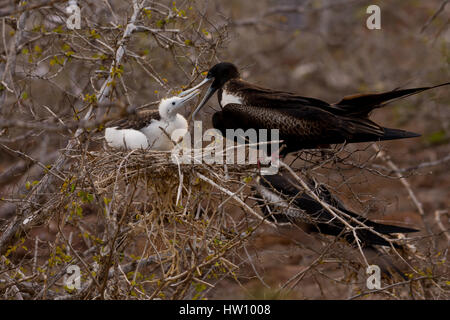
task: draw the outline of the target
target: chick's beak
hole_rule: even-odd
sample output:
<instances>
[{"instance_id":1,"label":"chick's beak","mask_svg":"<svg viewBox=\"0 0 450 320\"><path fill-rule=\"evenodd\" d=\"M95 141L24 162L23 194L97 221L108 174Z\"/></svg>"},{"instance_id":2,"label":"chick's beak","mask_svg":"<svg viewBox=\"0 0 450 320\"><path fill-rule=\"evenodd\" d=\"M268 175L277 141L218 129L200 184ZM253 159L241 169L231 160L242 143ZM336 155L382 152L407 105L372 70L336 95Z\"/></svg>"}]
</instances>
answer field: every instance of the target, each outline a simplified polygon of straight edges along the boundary
<instances>
[{"instance_id":1,"label":"chick's beak","mask_svg":"<svg viewBox=\"0 0 450 320\"><path fill-rule=\"evenodd\" d=\"M182 104L183 104L191 100L197 96L200 92L200 90L196 89L187 94L181 95L181 94L178 96L182 98L181 103Z\"/></svg>"}]
</instances>

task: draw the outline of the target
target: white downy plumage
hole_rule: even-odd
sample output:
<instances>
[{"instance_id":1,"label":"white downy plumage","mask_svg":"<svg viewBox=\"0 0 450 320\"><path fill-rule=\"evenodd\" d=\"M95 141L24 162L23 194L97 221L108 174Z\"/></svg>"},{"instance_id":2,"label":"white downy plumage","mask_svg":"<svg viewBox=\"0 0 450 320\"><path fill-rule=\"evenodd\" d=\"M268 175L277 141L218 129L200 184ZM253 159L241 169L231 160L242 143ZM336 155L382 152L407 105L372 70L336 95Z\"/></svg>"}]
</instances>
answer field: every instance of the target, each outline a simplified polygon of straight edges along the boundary
<instances>
[{"instance_id":1,"label":"white downy plumage","mask_svg":"<svg viewBox=\"0 0 450 320\"><path fill-rule=\"evenodd\" d=\"M105 139L108 145L113 148L126 148L131 150L140 148L144 149L148 148L148 141L146 135L141 132L142 131L131 129L117 129L115 127L111 128L105 128Z\"/></svg>"},{"instance_id":2,"label":"white downy plumage","mask_svg":"<svg viewBox=\"0 0 450 320\"><path fill-rule=\"evenodd\" d=\"M142 133L147 137L149 148L153 150L167 151L172 149L179 138L184 136L188 130L188 124L185 118L181 114L176 114L173 118L157 120L152 120L148 126L141 129Z\"/></svg>"},{"instance_id":3,"label":"white downy plumage","mask_svg":"<svg viewBox=\"0 0 450 320\"><path fill-rule=\"evenodd\" d=\"M163 151L171 150L179 139L185 135L188 130L188 124L186 120L178 111L189 101L199 94L200 90L196 90L187 95L185 94L161 100L159 107L160 120L153 119L144 127L139 130L131 129L125 129L107 128L105 131L105 138L109 146L115 148L120 148L135 149L140 148Z\"/></svg>"}]
</instances>

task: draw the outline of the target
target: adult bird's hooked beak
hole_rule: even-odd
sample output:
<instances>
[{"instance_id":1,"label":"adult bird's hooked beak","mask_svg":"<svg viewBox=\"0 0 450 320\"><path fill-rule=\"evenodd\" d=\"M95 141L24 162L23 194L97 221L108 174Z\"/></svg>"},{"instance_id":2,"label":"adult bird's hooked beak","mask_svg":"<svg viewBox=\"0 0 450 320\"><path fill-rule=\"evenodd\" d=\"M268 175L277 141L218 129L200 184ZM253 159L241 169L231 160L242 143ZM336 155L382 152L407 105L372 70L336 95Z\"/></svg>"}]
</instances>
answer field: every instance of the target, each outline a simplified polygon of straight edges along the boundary
<instances>
[{"instance_id":1,"label":"adult bird's hooked beak","mask_svg":"<svg viewBox=\"0 0 450 320\"><path fill-rule=\"evenodd\" d=\"M207 91L204 97L197 107L194 111L192 116L192 120L195 121L195 119L196 115L213 94L217 91L217 88L213 88L212 85L207 89ZM206 78L196 86L188 90L184 91L179 94L180 97L184 97L186 95L210 82L214 80L214 78Z\"/></svg>"}]
</instances>

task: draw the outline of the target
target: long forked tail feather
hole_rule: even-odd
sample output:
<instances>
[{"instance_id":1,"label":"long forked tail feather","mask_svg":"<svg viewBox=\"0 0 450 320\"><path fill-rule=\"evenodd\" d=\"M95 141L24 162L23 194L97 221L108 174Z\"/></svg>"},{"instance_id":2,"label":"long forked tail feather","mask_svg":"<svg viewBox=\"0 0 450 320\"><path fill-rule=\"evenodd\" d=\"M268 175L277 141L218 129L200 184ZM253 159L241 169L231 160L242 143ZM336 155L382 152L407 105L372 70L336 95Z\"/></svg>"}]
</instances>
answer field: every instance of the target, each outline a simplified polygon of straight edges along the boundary
<instances>
[{"instance_id":1,"label":"long forked tail feather","mask_svg":"<svg viewBox=\"0 0 450 320\"><path fill-rule=\"evenodd\" d=\"M450 82L435 85L435 86L404 89L395 89L391 91L381 93L359 94L345 97L340 101L332 105L335 110L344 112L348 115L352 114L362 116L367 116L373 109L381 107L391 102L395 99L402 98L422 92L428 90L448 85L450 85Z\"/></svg>"},{"instance_id":2,"label":"long forked tail feather","mask_svg":"<svg viewBox=\"0 0 450 320\"><path fill-rule=\"evenodd\" d=\"M384 129L384 134L378 138L381 141L388 140L392 140L409 138L420 137L421 135L417 133L407 131L399 129L385 128L384 126L383 131Z\"/></svg>"},{"instance_id":3,"label":"long forked tail feather","mask_svg":"<svg viewBox=\"0 0 450 320\"><path fill-rule=\"evenodd\" d=\"M370 132L373 130L367 130L367 128L362 128L367 132L362 132L358 134L354 135L354 137L347 142L352 143L367 142L378 141L393 140L411 138L420 137L421 135L417 133L407 131L399 129L395 129L380 127L380 131L376 132Z\"/></svg>"},{"instance_id":4,"label":"long forked tail feather","mask_svg":"<svg viewBox=\"0 0 450 320\"><path fill-rule=\"evenodd\" d=\"M389 239L392 234L402 233L400 234L416 232L420 230L409 228L390 225L386 225L369 221L366 224L366 225L373 228L373 231L369 230L363 230L355 231L358 237L364 245L369 245L390 246L391 244L382 237L373 232L374 231L380 234L385 234ZM347 233L346 236L347 240L351 243L354 243L355 238L353 233ZM402 246L396 243L392 244L395 248L401 248Z\"/></svg>"},{"instance_id":5,"label":"long forked tail feather","mask_svg":"<svg viewBox=\"0 0 450 320\"><path fill-rule=\"evenodd\" d=\"M373 226L374 230L382 234L402 233L412 233L417 232L420 230L411 228L398 226L386 224L373 222Z\"/></svg>"}]
</instances>

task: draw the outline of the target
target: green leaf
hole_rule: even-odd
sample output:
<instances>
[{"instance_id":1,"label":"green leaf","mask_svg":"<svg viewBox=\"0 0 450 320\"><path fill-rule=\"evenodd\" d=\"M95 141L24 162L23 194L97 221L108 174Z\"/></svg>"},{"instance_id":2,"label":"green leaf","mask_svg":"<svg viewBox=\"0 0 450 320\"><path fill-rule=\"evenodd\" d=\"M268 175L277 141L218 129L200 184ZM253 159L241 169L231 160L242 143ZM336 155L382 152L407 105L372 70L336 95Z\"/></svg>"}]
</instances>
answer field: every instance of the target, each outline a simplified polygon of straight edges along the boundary
<instances>
[{"instance_id":1,"label":"green leaf","mask_svg":"<svg viewBox=\"0 0 450 320\"><path fill-rule=\"evenodd\" d=\"M444 130L440 130L432 133L424 137L427 142L433 145L437 145L440 144L445 143L448 139Z\"/></svg>"},{"instance_id":2,"label":"green leaf","mask_svg":"<svg viewBox=\"0 0 450 320\"><path fill-rule=\"evenodd\" d=\"M38 45L36 44L34 47L34 51L37 53L42 53L42 48Z\"/></svg>"}]
</instances>

